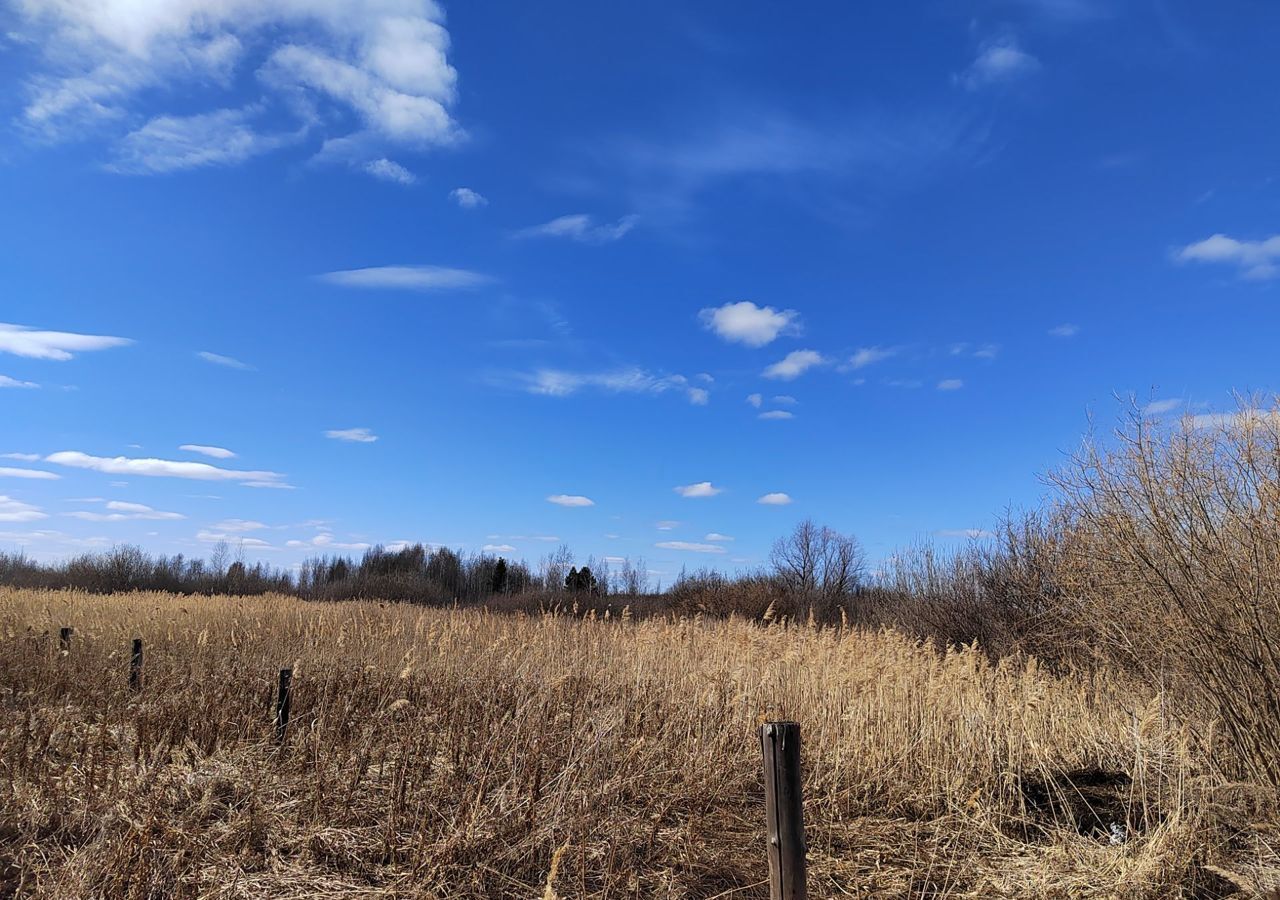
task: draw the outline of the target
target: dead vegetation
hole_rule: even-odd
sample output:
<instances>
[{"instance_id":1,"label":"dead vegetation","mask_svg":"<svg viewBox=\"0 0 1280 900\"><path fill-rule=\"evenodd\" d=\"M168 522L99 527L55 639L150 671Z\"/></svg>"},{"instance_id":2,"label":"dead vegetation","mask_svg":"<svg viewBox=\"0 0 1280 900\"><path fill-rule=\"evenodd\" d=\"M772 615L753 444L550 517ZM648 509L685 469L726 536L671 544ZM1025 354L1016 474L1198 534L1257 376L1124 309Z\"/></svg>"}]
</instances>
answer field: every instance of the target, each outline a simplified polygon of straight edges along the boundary
<instances>
[{"instance_id":1,"label":"dead vegetation","mask_svg":"<svg viewBox=\"0 0 1280 900\"><path fill-rule=\"evenodd\" d=\"M1051 676L1030 659L991 660L974 648L939 653L899 635L771 622L531 617L371 603L319 604L281 596L192 598L0 590L0 703L0 891L7 895L53 897L762 897L765 872L756 723L767 717L794 717L803 723L813 896L1096 897L1226 896L1233 886L1208 865L1242 878L1240 862L1268 861L1275 796L1263 789L1228 783L1188 750L1201 741L1169 715L1162 698L1106 676ZM271 692L277 669L292 665L296 674L293 721L283 748L271 742ZM134 635L146 643L145 686L137 695L128 691L128 648ZM58 628L75 626L69 651L59 648Z\"/></svg>"}]
</instances>

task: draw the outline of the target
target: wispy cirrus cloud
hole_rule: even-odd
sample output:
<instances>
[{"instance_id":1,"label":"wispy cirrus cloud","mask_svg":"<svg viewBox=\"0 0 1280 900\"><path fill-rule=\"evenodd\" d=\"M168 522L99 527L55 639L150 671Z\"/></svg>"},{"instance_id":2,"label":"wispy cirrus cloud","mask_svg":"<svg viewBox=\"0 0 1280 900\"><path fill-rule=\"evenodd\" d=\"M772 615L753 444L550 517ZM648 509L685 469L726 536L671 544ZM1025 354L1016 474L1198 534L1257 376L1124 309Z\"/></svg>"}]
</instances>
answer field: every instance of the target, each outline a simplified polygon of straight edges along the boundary
<instances>
[{"instance_id":1,"label":"wispy cirrus cloud","mask_svg":"<svg viewBox=\"0 0 1280 900\"><path fill-rule=\"evenodd\" d=\"M41 520L49 517L40 507L17 500L5 495L0 495L0 522L24 522Z\"/></svg>"},{"instance_id":2,"label":"wispy cirrus cloud","mask_svg":"<svg viewBox=\"0 0 1280 900\"><path fill-rule=\"evenodd\" d=\"M255 371L255 367L232 357L207 351L200 351L195 354L200 359L210 364L242 371Z\"/></svg>"},{"instance_id":3,"label":"wispy cirrus cloud","mask_svg":"<svg viewBox=\"0 0 1280 900\"><path fill-rule=\"evenodd\" d=\"M30 480L57 480L62 477L55 473L42 470L0 466L0 477L16 478Z\"/></svg>"},{"instance_id":4,"label":"wispy cirrus cloud","mask_svg":"<svg viewBox=\"0 0 1280 900\"><path fill-rule=\"evenodd\" d=\"M978 54L968 68L954 77L956 82L971 91L1012 82L1034 73L1042 67L1035 57L1021 49L1015 37L1006 35L986 42L980 48Z\"/></svg>"},{"instance_id":5,"label":"wispy cirrus cloud","mask_svg":"<svg viewBox=\"0 0 1280 900\"><path fill-rule=\"evenodd\" d=\"M43 330L16 324L0 323L0 353L8 353L29 358L62 361L71 360L76 353L96 351L125 346L134 343L129 339L110 336Z\"/></svg>"},{"instance_id":6,"label":"wispy cirrus cloud","mask_svg":"<svg viewBox=\"0 0 1280 900\"><path fill-rule=\"evenodd\" d=\"M517 386L528 393L556 397L567 397L585 390L597 390L605 393L658 395L670 392L682 393L693 405L706 405L711 394L704 388L693 386L685 376L676 374L669 375L653 373L635 366L600 372L577 372L559 369L539 369L529 373L518 373L513 377Z\"/></svg>"},{"instance_id":7,"label":"wispy cirrus cloud","mask_svg":"<svg viewBox=\"0 0 1280 900\"><path fill-rule=\"evenodd\" d=\"M394 265L328 272L319 276L318 280L331 285L348 288L421 291L472 290L494 282L491 277L470 270L430 265Z\"/></svg>"},{"instance_id":8,"label":"wispy cirrus cloud","mask_svg":"<svg viewBox=\"0 0 1280 900\"><path fill-rule=\"evenodd\" d=\"M18 380L6 375L0 375L0 389L8 388L23 389L38 389L40 385L33 382Z\"/></svg>"},{"instance_id":9,"label":"wispy cirrus cloud","mask_svg":"<svg viewBox=\"0 0 1280 900\"><path fill-rule=\"evenodd\" d=\"M593 500L583 495L553 494L546 498L547 502L563 507L576 508L590 507L595 505Z\"/></svg>"},{"instance_id":10,"label":"wispy cirrus cloud","mask_svg":"<svg viewBox=\"0 0 1280 900\"><path fill-rule=\"evenodd\" d=\"M87 521L100 522L112 522L134 520L179 520L187 518L181 513L158 510L143 504L121 501L109 501L104 505L109 512L103 513L91 511L75 511L67 513L65 515Z\"/></svg>"},{"instance_id":11,"label":"wispy cirrus cloud","mask_svg":"<svg viewBox=\"0 0 1280 900\"><path fill-rule=\"evenodd\" d=\"M750 301L739 301L702 309L699 315L704 327L727 342L738 343L755 348L765 346L781 336L799 334L801 329L798 313L794 309L778 310L770 306L758 306Z\"/></svg>"},{"instance_id":12,"label":"wispy cirrus cloud","mask_svg":"<svg viewBox=\"0 0 1280 900\"><path fill-rule=\"evenodd\" d=\"M284 475L269 471L250 471L226 469L200 462L168 460L157 458L101 457L77 451L60 451L44 457L46 462L73 468L85 469L113 475L156 477L168 477L208 481L230 481L268 483L278 483L283 481Z\"/></svg>"},{"instance_id":13,"label":"wispy cirrus cloud","mask_svg":"<svg viewBox=\"0 0 1280 900\"><path fill-rule=\"evenodd\" d=\"M183 444L178 447L179 450L196 453L209 457L219 459L227 459L234 458L238 455L231 450L217 446L188 444Z\"/></svg>"},{"instance_id":14,"label":"wispy cirrus cloud","mask_svg":"<svg viewBox=\"0 0 1280 900\"><path fill-rule=\"evenodd\" d=\"M654 543L656 548L680 551L710 554L723 554L727 552L724 547L713 543L707 543L680 541L665 541Z\"/></svg>"},{"instance_id":15,"label":"wispy cirrus cloud","mask_svg":"<svg viewBox=\"0 0 1280 900\"><path fill-rule=\"evenodd\" d=\"M583 213L561 216L543 224L523 228L515 232L514 236L521 239L536 238L562 238L590 244L600 244L609 243L619 240L631 231L638 220L638 216L632 215L623 216L614 223L597 223L591 215Z\"/></svg>"},{"instance_id":16,"label":"wispy cirrus cloud","mask_svg":"<svg viewBox=\"0 0 1280 900\"><path fill-rule=\"evenodd\" d=\"M367 427L359 427L355 428L327 430L323 435L330 439L344 442L361 443L370 443L375 442L380 438Z\"/></svg>"}]
</instances>

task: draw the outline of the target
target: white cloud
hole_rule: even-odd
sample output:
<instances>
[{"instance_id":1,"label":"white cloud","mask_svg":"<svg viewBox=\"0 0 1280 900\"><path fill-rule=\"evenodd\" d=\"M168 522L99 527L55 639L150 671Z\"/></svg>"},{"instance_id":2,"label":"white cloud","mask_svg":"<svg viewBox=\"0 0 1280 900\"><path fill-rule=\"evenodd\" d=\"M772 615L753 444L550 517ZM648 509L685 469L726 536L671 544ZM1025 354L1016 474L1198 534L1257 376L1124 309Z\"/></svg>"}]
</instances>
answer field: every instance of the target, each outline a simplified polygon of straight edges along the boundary
<instances>
[{"instance_id":1,"label":"white cloud","mask_svg":"<svg viewBox=\"0 0 1280 900\"><path fill-rule=\"evenodd\" d=\"M449 194L449 198L453 200L460 208L467 209L474 209L488 205L488 200L481 194L467 187L460 187L452 190Z\"/></svg>"},{"instance_id":2,"label":"white cloud","mask_svg":"<svg viewBox=\"0 0 1280 900\"><path fill-rule=\"evenodd\" d=\"M379 439L377 435L373 434L369 428L363 427L344 429L328 430L323 433L328 438L345 442L372 443Z\"/></svg>"},{"instance_id":3,"label":"white cloud","mask_svg":"<svg viewBox=\"0 0 1280 900\"><path fill-rule=\"evenodd\" d=\"M63 361L72 359L75 353L107 349L132 344L131 340L117 337L37 330L28 326L0 323L0 351L31 358Z\"/></svg>"},{"instance_id":4,"label":"white cloud","mask_svg":"<svg viewBox=\"0 0 1280 900\"><path fill-rule=\"evenodd\" d=\"M279 482L284 476L278 473L267 471L244 471L219 468L206 463L186 461L176 461L153 458L99 457L76 451L61 451L46 456L44 461L65 466L92 470L108 474L182 478L207 481L230 480L246 482Z\"/></svg>"},{"instance_id":5,"label":"white cloud","mask_svg":"<svg viewBox=\"0 0 1280 900\"><path fill-rule=\"evenodd\" d=\"M0 495L0 522L24 522L41 520L49 517L39 507L16 500L4 495Z\"/></svg>"},{"instance_id":6,"label":"white cloud","mask_svg":"<svg viewBox=\"0 0 1280 900\"><path fill-rule=\"evenodd\" d=\"M403 166L391 160L384 158L380 158L366 163L363 168L366 173L378 179L407 186L416 183L417 177Z\"/></svg>"},{"instance_id":7,"label":"white cloud","mask_svg":"<svg viewBox=\"0 0 1280 900\"><path fill-rule=\"evenodd\" d=\"M62 477L55 473L39 470L0 466L0 477L8 477L33 480L57 480Z\"/></svg>"},{"instance_id":8,"label":"white cloud","mask_svg":"<svg viewBox=\"0 0 1280 900\"><path fill-rule=\"evenodd\" d=\"M297 140L302 134L259 134L251 124L252 109L221 109L212 112L186 116L158 116L123 137L115 147L113 159L105 168L120 174L160 174L212 166L233 166Z\"/></svg>"},{"instance_id":9,"label":"white cloud","mask_svg":"<svg viewBox=\"0 0 1280 900\"><path fill-rule=\"evenodd\" d=\"M859 369L887 359L895 355L898 350L891 348L877 347L859 348L849 360L849 365L854 369Z\"/></svg>"},{"instance_id":10,"label":"white cloud","mask_svg":"<svg viewBox=\"0 0 1280 900\"><path fill-rule=\"evenodd\" d=\"M35 389L41 387L37 383L25 381L21 381L5 375L0 375L0 389L7 388L30 389Z\"/></svg>"},{"instance_id":11,"label":"white cloud","mask_svg":"<svg viewBox=\"0 0 1280 900\"><path fill-rule=\"evenodd\" d=\"M704 540L710 542L731 542L735 540L734 537L714 532L710 532L704 538Z\"/></svg>"},{"instance_id":12,"label":"white cloud","mask_svg":"<svg viewBox=\"0 0 1280 900\"><path fill-rule=\"evenodd\" d=\"M810 368L823 364L825 360L818 352L811 350L798 350L790 353L782 360L767 367L762 374L767 378L786 380L793 380L801 375Z\"/></svg>"},{"instance_id":13,"label":"white cloud","mask_svg":"<svg viewBox=\"0 0 1280 900\"><path fill-rule=\"evenodd\" d=\"M212 527L220 531L239 533L265 529L268 527L264 523L253 520L249 520L233 518L220 522Z\"/></svg>"},{"instance_id":14,"label":"white cloud","mask_svg":"<svg viewBox=\"0 0 1280 900\"><path fill-rule=\"evenodd\" d=\"M1170 412L1183 406L1184 401L1180 399L1166 399L1149 402L1141 408L1144 414L1156 416Z\"/></svg>"},{"instance_id":15,"label":"white cloud","mask_svg":"<svg viewBox=\"0 0 1280 900\"><path fill-rule=\"evenodd\" d=\"M681 392L695 405L706 405L710 395L704 388L690 387L688 379L681 375L658 375L637 367L631 367L606 372L588 373L543 368L530 373L521 373L517 377L523 390L533 394L560 397L570 396L584 389L594 389L612 393L638 393L661 394L672 390Z\"/></svg>"},{"instance_id":16,"label":"white cloud","mask_svg":"<svg viewBox=\"0 0 1280 900\"><path fill-rule=\"evenodd\" d=\"M739 343L755 348L767 345L781 335L794 335L800 332L799 314L794 310L777 310L770 306L760 307L750 301L726 302L721 307L703 308L699 314L704 326L726 341Z\"/></svg>"},{"instance_id":17,"label":"white cloud","mask_svg":"<svg viewBox=\"0 0 1280 900\"><path fill-rule=\"evenodd\" d=\"M1181 262L1217 263L1235 265L1243 278L1254 280L1265 280L1280 276L1280 234L1256 241L1241 240L1219 233L1198 242L1190 244L1177 251L1176 259Z\"/></svg>"},{"instance_id":18,"label":"white cloud","mask_svg":"<svg viewBox=\"0 0 1280 900\"><path fill-rule=\"evenodd\" d=\"M686 498L706 498L715 496L723 492L723 488L715 487L710 481L705 481L686 485L678 486L673 489L679 495Z\"/></svg>"},{"instance_id":19,"label":"white cloud","mask_svg":"<svg viewBox=\"0 0 1280 900\"><path fill-rule=\"evenodd\" d=\"M204 529L197 532L196 539L208 543L216 543L223 542L253 549L275 549L269 542L255 538ZM291 546L298 542L289 542Z\"/></svg>"},{"instance_id":20,"label":"white cloud","mask_svg":"<svg viewBox=\"0 0 1280 900\"><path fill-rule=\"evenodd\" d=\"M423 291L474 289L493 282L490 277L469 270L429 265L387 266L329 272L319 276L319 280L335 286L369 289L389 289Z\"/></svg>"},{"instance_id":21,"label":"white cloud","mask_svg":"<svg viewBox=\"0 0 1280 900\"><path fill-rule=\"evenodd\" d=\"M110 513L100 513L88 511L78 511L67 513L67 516L87 521L102 522L110 522L132 520L178 520L187 518L179 513L156 510L146 505L122 501L109 501L106 506Z\"/></svg>"},{"instance_id":22,"label":"white cloud","mask_svg":"<svg viewBox=\"0 0 1280 900\"><path fill-rule=\"evenodd\" d=\"M207 351L200 351L195 355L199 358L211 364L243 371L254 371L256 367L231 357Z\"/></svg>"},{"instance_id":23,"label":"white cloud","mask_svg":"<svg viewBox=\"0 0 1280 900\"><path fill-rule=\"evenodd\" d=\"M566 238L585 243L602 244L619 240L632 230L639 218L634 215L624 216L612 224L604 223L597 224L589 214L572 214L559 217L546 223L521 229L514 234L519 238L534 238L541 237Z\"/></svg>"},{"instance_id":24,"label":"white cloud","mask_svg":"<svg viewBox=\"0 0 1280 900\"><path fill-rule=\"evenodd\" d=\"M975 59L965 71L956 77L956 81L969 90L975 90L1012 81L1036 71L1040 68L1040 63L1035 57L1020 49L1015 39L1010 36L984 43Z\"/></svg>"},{"instance_id":25,"label":"white cloud","mask_svg":"<svg viewBox=\"0 0 1280 900\"><path fill-rule=\"evenodd\" d=\"M793 502L792 498L787 494L782 492L770 492L757 499L757 504L781 506L782 505L788 505Z\"/></svg>"},{"instance_id":26,"label":"white cloud","mask_svg":"<svg viewBox=\"0 0 1280 900\"><path fill-rule=\"evenodd\" d=\"M761 407L763 400L761 393L754 393L746 396L746 402L757 409Z\"/></svg>"},{"instance_id":27,"label":"white cloud","mask_svg":"<svg viewBox=\"0 0 1280 900\"><path fill-rule=\"evenodd\" d=\"M963 388L964 384L963 380L955 378L941 380L937 385L937 389L943 391L955 391Z\"/></svg>"},{"instance_id":28,"label":"white cloud","mask_svg":"<svg viewBox=\"0 0 1280 900\"><path fill-rule=\"evenodd\" d=\"M250 480L249 481L241 482L241 486L253 488L277 489L282 490L295 490L296 486L283 482L276 481Z\"/></svg>"},{"instance_id":29,"label":"white cloud","mask_svg":"<svg viewBox=\"0 0 1280 900\"><path fill-rule=\"evenodd\" d=\"M23 461L36 461L41 459L41 454L31 453L10 452L8 453L0 454L0 458L11 459Z\"/></svg>"},{"instance_id":30,"label":"white cloud","mask_svg":"<svg viewBox=\"0 0 1280 900\"><path fill-rule=\"evenodd\" d=\"M1070 338L1076 336L1080 330L1079 326L1071 323L1064 323L1050 329L1048 333L1052 336L1060 338Z\"/></svg>"},{"instance_id":31,"label":"white cloud","mask_svg":"<svg viewBox=\"0 0 1280 900\"><path fill-rule=\"evenodd\" d=\"M722 554L727 552L725 548L716 544L679 541L656 542L655 547L664 549L711 554Z\"/></svg>"},{"instance_id":32,"label":"white cloud","mask_svg":"<svg viewBox=\"0 0 1280 900\"><path fill-rule=\"evenodd\" d=\"M677 520L661 520L655 523L656 530L667 531L673 530L678 527L683 523Z\"/></svg>"},{"instance_id":33,"label":"white cloud","mask_svg":"<svg viewBox=\"0 0 1280 900\"><path fill-rule=\"evenodd\" d=\"M794 418L794 414L789 411L783 410L772 410L758 414L758 418L762 420L789 420Z\"/></svg>"},{"instance_id":34,"label":"white cloud","mask_svg":"<svg viewBox=\"0 0 1280 900\"><path fill-rule=\"evenodd\" d=\"M595 506L594 501L587 497L579 495L553 494L547 497L546 500L553 504L565 507L586 507Z\"/></svg>"},{"instance_id":35,"label":"white cloud","mask_svg":"<svg viewBox=\"0 0 1280 900\"><path fill-rule=\"evenodd\" d=\"M234 163L280 144L277 138L257 134L246 117L257 109L282 111L300 122L300 132L317 131L332 146L376 160L387 143L418 149L457 141L463 134L449 112L456 99L456 73L447 60L449 40L441 7L432 0L287 0L273 4L244 0L105 0L89 3L54 0L24 0L13 28L16 38L40 49L44 63L25 85L28 101L20 122L27 132L46 140L81 136L95 130L114 136L135 119L144 96L148 103L169 96L231 96L253 66L262 100L253 110L197 109L184 118L162 114L123 140L117 151L123 159L142 162L137 171L168 171L186 164ZM179 152L154 155L154 135L141 142L139 133L160 130L160 143L179 147ZM199 91L179 91L188 84Z\"/></svg>"},{"instance_id":36,"label":"white cloud","mask_svg":"<svg viewBox=\"0 0 1280 900\"><path fill-rule=\"evenodd\" d=\"M508 544L486 544L482 546L482 551L492 553L513 553L517 552L516 548Z\"/></svg>"},{"instance_id":37,"label":"white cloud","mask_svg":"<svg viewBox=\"0 0 1280 900\"><path fill-rule=\"evenodd\" d=\"M775 395L772 399L772 403L779 405L787 405L785 406L797 405L799 401L794 397L790 395Z\"/></svg>"},{"instance_id":38,"label":"white cloud","mask_svg":"<svg viewBox=\"0 0 1280 900\"><path fill-rule=\"evenodd\" d=\"M237 454L230 450L225 448L207 445L183 444L177 449L204 455L212 458L223 459L235 458Z\"/></svg>"},{"instance_id":39,"label":"white cloud","mask_svg":"<svg viewBox=\"0 0 1280 900\"><path fill-rule=\"evenodd\" d=\"M993 533L987 530L972 528L966 529L943 529L934 533L938 536L948 538L983 539L994 537Z\"/></svg>"}]
</instances>

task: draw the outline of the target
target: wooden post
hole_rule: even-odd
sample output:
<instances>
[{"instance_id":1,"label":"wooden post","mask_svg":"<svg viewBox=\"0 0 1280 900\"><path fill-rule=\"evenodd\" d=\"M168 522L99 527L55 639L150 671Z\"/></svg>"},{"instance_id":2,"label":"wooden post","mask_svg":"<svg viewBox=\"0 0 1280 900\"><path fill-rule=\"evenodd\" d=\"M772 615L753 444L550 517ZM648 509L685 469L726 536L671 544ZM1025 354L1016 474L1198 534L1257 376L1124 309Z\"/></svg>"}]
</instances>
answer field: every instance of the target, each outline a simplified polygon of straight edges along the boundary
<instances>
[{"instance_id":1,"label":"wooden post","mask_svg":"<svg viewBox=\"0 0 1280 900\"><path fill-rule=\"evenodd\" d=\"M800 754L800 728L798 722L766 722L760 729L763 758L767 823L770 896L771 900L807 900L806 849L804 833Z\"/></svg>"},{"instance_id":2,"label":"wooden post","mask_svg":"<svg viewBox=\"0 0 1280 900\"><path fill-rule=\"evenodd\" d=\"M286 733L289 718L291 703L291 689L292 669L280 669L276 705L275 728L275 738L277 743L283 743Z\"/></svg>"},{"instance_id":3,"label":"wooden post","mask_svg":"<svg viewBox=\"0 0 1280 900\"><path fill-rule=\"evenodd\" d=\"M73 632L73 628L64 626L60 628L59 632L60 648L65 651L70 650L71 639Z\"/></svg>"},{"instance_id":4,"label":"wooden post","mask_svg":"<svg viewBox=\"0 0 1280 900\"><path fill-rule=\"evenodd\" d=\"M136 691L140 690L142 685L143 651L143 642L141 638L133 638L130 666L129 682L131 690Z\"/></svg>"}]
</instances>

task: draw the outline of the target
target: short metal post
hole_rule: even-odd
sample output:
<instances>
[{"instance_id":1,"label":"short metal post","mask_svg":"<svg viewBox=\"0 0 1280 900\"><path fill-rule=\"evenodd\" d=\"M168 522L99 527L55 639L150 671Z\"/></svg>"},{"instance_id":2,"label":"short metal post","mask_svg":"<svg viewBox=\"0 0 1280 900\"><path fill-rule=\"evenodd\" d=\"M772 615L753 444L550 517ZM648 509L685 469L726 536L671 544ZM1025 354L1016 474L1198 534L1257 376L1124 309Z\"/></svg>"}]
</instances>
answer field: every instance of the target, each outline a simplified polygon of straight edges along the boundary
<instances>
[{"instance_id":1,"label":"short metal post","mask_svg":"<svg viewBox=\"0 0 1280 900\"><path fill-rule=\"evenodd\" d=\"M74 628L64 626L60 628L59 632L60 648L64 651L70 650L71 639Z\"/></svg>"},{"instance_id":2,"label":"short metal post","mask_svg":"<svg viewBox=\"0 0 1280 900\"><path fill-rule=\"evenodd\" d=\"M800 727L797 722L766 722L760 729L763 758L767 823L770 896L771 900L807 900L806 851L803 821L803 806L800 755Z\"/></svg>"},{"instance_id":3,"label":"short metal post","mask_svg":"<svg viewBox=\"0 0 1280 900\"><path fill-rule=\"evenodd\" d=\"M275 739L277 743L283 743L286 733L290 713L291 701L291 689L292 669L280 669L276 705L275 728Z\"/></svg>"},{"instance_id":4,"label":"short metal post","mask_svg":"<svg viewBox=\"0 0 1280 900\"><path fill-rule=\"evenodd\" d=\"M142 684L143 654L143 642L141 638L133 639L130 667L129 684L132 691L140 691Z\"/></svg>"}]
</instances>

